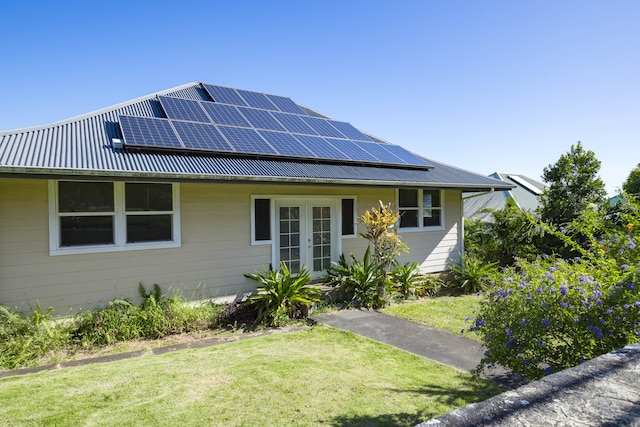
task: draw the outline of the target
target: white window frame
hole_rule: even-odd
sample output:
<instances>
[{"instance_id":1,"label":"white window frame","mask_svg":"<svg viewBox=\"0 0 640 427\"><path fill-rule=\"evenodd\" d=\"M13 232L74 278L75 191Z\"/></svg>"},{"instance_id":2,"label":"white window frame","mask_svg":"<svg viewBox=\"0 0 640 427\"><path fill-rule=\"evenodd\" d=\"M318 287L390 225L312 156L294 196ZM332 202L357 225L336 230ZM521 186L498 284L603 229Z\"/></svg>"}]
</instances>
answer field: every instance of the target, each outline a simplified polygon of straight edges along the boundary
<instances>
[{"instance_id":1,"label":"white window frame","mask_svg":"<svg viewBox=\"0 0 640 427\"><path fill-rule=\"evenodd\" d=\"M400 227L400 221L398 221L398 231L403 232L436 231L440 230L444 230L446 217L445 212L445 193L443 189L419 188L414 188L409 187L400 189L405 190L414 190L418 192L418 207L400 207L399 202L399 196L400 188L396 189L396 206L398 207L398 211L403 210L418 210L418 227ZM440 207L432 207L431 210L440 210L440 225L432 226L423 226L424 220L423 212L424 214L423 199L424 191L439 191L440 195Z\"/></svg>"},{"instance_id":2,"label":"white window frame","mask_svg":"<svg viewBox=\"0 0 640 427\"><path fill-rule=\"evenodd\" d=\"M114 244L88 245L60 247L60 223L58 182L63 181L75 181L73 180L49 180L48 185L49 207L49 251L51 256L58 255L96 253L156 249L181 247L180 208L180 188L178 183L170 183L172 187L172 211L163 212L159 211L147 212L126 212L125 199L125 181L99 181L114 184L114 211L95 213L101 215L112 215L114 219ZM126 219L127 215L151 214L172 214L172 231L173 237L172 241L127 243L126 238ZM139 184L142 181L134 181Z\"/></svg>"}]
</instances>

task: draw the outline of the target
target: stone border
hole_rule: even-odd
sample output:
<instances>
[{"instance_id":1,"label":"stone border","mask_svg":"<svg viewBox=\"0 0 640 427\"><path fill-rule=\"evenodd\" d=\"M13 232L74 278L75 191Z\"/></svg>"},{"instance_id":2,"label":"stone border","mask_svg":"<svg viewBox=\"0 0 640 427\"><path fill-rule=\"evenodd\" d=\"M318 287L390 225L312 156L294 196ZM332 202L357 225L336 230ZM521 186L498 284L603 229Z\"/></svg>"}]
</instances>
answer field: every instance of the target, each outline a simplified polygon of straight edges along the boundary
<instances>
[{"instance_id":1,"label":"stone border","mask_svg":"<svg viewBox=\"0 0 640 427\"><path fill-rule=\"evenodd\" d=\"M420 423L415 427L448 426L515 426L570 425L597 426L640 426L640 343L636 343L596 358L574 367L493 397L483 402L472 404L436 418Z\"/></svg>"}]
</instances>

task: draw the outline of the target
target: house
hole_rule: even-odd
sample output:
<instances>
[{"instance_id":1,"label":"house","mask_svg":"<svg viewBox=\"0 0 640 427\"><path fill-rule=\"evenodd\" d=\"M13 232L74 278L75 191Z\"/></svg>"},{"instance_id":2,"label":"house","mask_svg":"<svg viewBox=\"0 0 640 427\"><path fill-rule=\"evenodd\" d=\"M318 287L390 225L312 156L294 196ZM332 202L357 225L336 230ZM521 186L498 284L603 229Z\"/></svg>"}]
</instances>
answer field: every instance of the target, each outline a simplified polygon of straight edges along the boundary
<instances>
[{"instance_id":1,"label":"house","mask_svg":"<svg viewBox=\"0 0 640 427\"><path fill-rule=\"evenodd\" d=\"M243 275L285 261L294 271L306 264L316 279L343 253L362 254L368 242L358 236L357 218L380 201L393 202L403 214L398 230L412 252L402 256L404 261L418 262L425 272L441 271L462 251L462 192L502 191L511 185L427 159L302 106L285 97L195 82L52 124L0 132L0 304L28 312L38 303L43 307L54 306L58 316L93 308L117 297L136 299L138 284L177 290L187 299L238 298L255 289L255 284Z\"/></svg>"},{"instance_id":2,"label":"house","mask_svg":"<svg viewBox=\"0 0 640 427\"><path fill-rule=\"evenodd\" d=\"M520 174L511 174L495 172L488 177L500 180L512 186L509 190L493 191L485 194L481 193L467 193L463 194L464 206L464 217L470 219L479 219L482 221L488 221L492 216L484 209L501 209L505 207L508 200L513 200L520 209L531 211L535 211L539 205L539 197L543 192L545 188L545 184Z\"/></svg>"}]
</instances>

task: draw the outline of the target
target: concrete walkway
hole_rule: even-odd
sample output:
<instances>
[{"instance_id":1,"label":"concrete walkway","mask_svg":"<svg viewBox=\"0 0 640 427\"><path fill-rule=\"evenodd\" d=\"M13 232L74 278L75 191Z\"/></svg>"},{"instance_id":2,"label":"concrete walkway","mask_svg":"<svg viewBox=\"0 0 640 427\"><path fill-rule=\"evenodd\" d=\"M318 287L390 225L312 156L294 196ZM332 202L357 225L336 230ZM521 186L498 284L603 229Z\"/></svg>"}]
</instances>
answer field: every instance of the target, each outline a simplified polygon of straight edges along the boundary
<instances>
[{"instance_id":1,"label":"concrete walkway","mask_svg":"<svg viewBox=\"0 0 640 427\"><path fill-rule=\"evenodd\" d=\"M351 332L397 347L418 355L446 364L465 371L473 370L480 363L484 350L480 342L396 317L387 315L373 310L343 310L331 313L312 316L312 319L320 323ZM504 385L509 385L509 374L504 370L491 370L482 375Z\"/></svg>"}]
</instances>

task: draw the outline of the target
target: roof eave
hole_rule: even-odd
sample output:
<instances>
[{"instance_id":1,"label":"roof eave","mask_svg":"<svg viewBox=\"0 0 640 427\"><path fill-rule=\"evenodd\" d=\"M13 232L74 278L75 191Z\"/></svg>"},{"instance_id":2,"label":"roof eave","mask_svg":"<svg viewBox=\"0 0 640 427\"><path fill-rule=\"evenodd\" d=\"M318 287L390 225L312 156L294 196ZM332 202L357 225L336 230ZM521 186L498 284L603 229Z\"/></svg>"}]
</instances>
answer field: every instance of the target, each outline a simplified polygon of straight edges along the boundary
<instances>
[{"instance_id":1,"label":"roof eave","mask_svg":"<svg viewBox=\"0 0 640 427\"><path fill-rule=\"evenodd\" d=\"M257 175L199 174L118 171L110 171L86 169L9 167L0 167L0 175L51 179L70 178L92 178L138 179L186 181L233 182L248 182L329 185L348 185L386 187L431 187L472 192L503 190L511 188L510 186L490 186L484 184L422 182L388 181L348 179L289 177L263 175Z\"/></svg>"}]
</instances>

